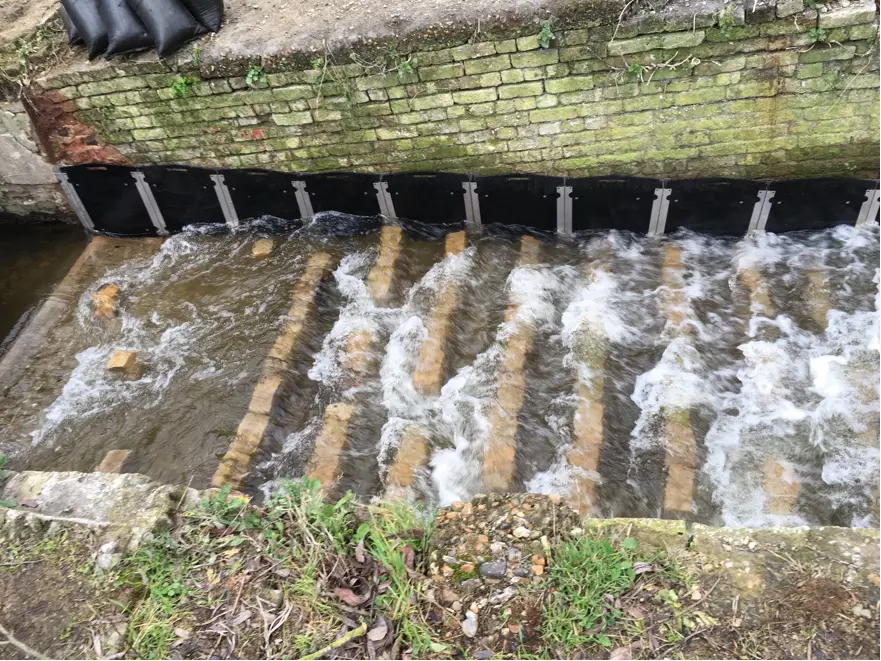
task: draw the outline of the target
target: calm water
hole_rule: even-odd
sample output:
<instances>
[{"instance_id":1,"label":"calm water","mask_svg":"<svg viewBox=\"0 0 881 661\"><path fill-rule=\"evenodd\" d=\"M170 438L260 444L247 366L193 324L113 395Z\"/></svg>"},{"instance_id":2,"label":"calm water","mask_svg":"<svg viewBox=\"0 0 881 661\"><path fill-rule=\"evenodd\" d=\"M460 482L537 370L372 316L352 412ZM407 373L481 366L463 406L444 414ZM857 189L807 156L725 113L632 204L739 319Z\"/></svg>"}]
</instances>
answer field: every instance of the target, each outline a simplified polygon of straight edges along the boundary
<instances>
[{"instance_id":1,"label":"calm water","mask_svg":"<svg viewBox=\"0 0 881 661\"><path fill-rule=\"evenodd\" d=\"M3 238L0 242L0 357L4 353L14 337L21 329L40 302L64 276L86 244L86 235L80 226L61 224L5 223L0 226Z\"/></svg>"},{"instance_id":2,"label":"calm water","mask_svg":"<svg viewBox=\"0 0 881 661\"><path fill-rule=\"evenodd\" d=\"M264 439L244 486L257 496L279 478L300 476L312 455L327 405L335 401L356 404L340 460L339 487L368 497L384 493L386 473L408 428L418 428L428 441L430 462L415 484L415 497L444 503L484 491L481 452L492 430L500 377L512 338L528 327L531 339L522 368L524 396L516 418L514 489L571 495L585 480L585 471L572 465L571 454L583 384L602 383L598 465L586 476L595 488L596 513L607 516L682 516L699 521L745 525L798 524L872 525L877 522L878 466L878 229L845 227L809 234L757 234L738 241L681 233L659 239L616 232L578 236L569 241L536 234L543 245L537 265L520 265L521 228L484 228L459 255L444 256L444 234L457 228L406 226L390 295L381 306L372 301L366 282L377 255L378 221L322 214L309 227L283 230L256 222L233 234L204 231L173 236L154 254L134 259L93 279L67 323L70 331L51 338L45 351L67 357L70 367L57 379L17 393L0 411L15 467L91 470L111 448L133 449L128 468L165 480L205 487L244 416L264 358L279 332L295 284L309 256L320 250L333 255L333 272L322 285ZM444 357L442 391L427 396L413 386L413 373L438 296L453 282L458 295ZM672 420L682 420L693 448L693 505L688 513L665 511L664 497ZM95 319L90 307L91 293L107 281L122 286L121 316L111 321ZM115 348L135 349L146 370L138 381L117 381L103 367ZM785 485L797 484L791 512L768 506L768 461L779 467ZM345 358L348 337L366 331L372 337L370 369L355 374ZM250 249L261 234L274 234L275 249L267 259L253 259ZM758 306L743 274L758 273L770 307Z\"/></svg>"}]
</instances>

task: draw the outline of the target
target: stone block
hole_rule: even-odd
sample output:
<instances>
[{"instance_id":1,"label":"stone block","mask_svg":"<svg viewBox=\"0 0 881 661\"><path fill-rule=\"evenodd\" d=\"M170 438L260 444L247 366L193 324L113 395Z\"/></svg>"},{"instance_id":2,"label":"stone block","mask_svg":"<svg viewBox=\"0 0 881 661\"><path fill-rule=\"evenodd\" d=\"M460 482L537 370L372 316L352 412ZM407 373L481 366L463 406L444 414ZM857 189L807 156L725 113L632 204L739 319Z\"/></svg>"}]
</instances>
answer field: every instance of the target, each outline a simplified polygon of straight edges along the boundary
<instances>
[{"instance_id":1,"label":"stone block","mask_svg":"<svg viewBox=\"0 0 881 661\"><path fill-rule=\"evenodd\" d=\"M265 257L271 254L274 246L274 243L272 239L265 238L257 240L252 248L252 257L259 258Z\"/></svg>"},{"instance_id":2,"label":"stone block","mask_svg":"<svg viewBox=\"0 0 881 661\"><path fill-rule=\"evenodd\" d=\"M799 62L803 64L836 60L845 60L854 58L856 50L856 46L846 45L842 45L829 47L822 45L818 45L811 50L803 53L799 57Z\"/></svg>"},{"instance_id":3,"label":"stone block","mask_svg":"<svg viewBox=\"0 0 881 661\"><path fill-rule=\"evenodd\" d=\"M142 373L142 367L137 361L137 352L117 349L113 353L106 366L107 370L112 374L127 379L135 380L140 378Z\"/></svg>"},{"instance_id":4,"label":"stone block","mask_svg":"<svg viewBox=\"0 0 881 661\"><path fill-rule=\"evenodd\" d=\"M705 39L706 35L704 29L691 32L684 32L643 36L632 39L612 42L608 44L608 54L613 55L622 55L656 49L665 49L669 50L694 47L700 45Z\"/></svg>"},{"instance_id":5,"label":"stone block","mask_svg":"<svg viewBox=\"0 0 881 661\"><path fill-rule=\"evenodd\" d=\"M544 88L542 81L508 85L504 85L498 88L498 94L500 99L507 99L523 97L537 96L543 94Z\"/></svg>"},{"instance_id":6,"label":"stone block","mask_svg":"<svg viewBox=\"0 0 881 661\"><path fill-rule=\"evenodd\" d=\"M779 18L787 17L804 11L805 5L804 0L777 0L776 7L776 13Z\"/></svg>"},{"instance_id":7,"label":"stone block","mask_svg":"<svg viewBox=\"0 0 881 661\"><path fill-rule=\"evenodd\" d=\"M559 63L560 62L558 48L549 49L529 52L512 54L510 57L512 66L519 68L535 67Z\"/></svg>"},{"instance_id":8,"label":"stone block","mask_svg":"<svg viewBox=\"0 0 881 661\"><path fill-rule=\"evenodd\" d=\"M121 473L124 463L131 453L131 450L115 449L108 452L102 460L99 465L95 467L95 472L112 473Z\"/></svg>"},{"instance_id":9,"label":"stone block","mask_svg":"<svg viewBox=\"0 0 881 661\"><path fill-rule=\"evenodd\" d=\"M511 55L505 54L495 56L466 61L464 65L466 74L470 75L487 73L504 70L511 68Z\"/></svg>"},{"instance_id":10,"label":"stone block","mask_svg":"<svg viewBox=\"0 0 881 661\"><path fill-rule=\"evenodd\" d=\"M469 44L457 47L451 49L453 60L460 61L484 57L496 54L496 45L492 42L481 42L483 43Z\"/></svg>"},{"instance_id":11,"label":"stone block","mask_svg":"<svg viewBox=\"0 0 881 661\"><path fill-rule=\"evenodd\" d=\"M463 75L464 67L460 62L453 64L447 64L425 67L420 67L418 70L419 79L422 81L433 81L454 78Z\"/></svg>"},{"instance_id":12,"label":"stone block","mask_svg":"<svg viewBox=\"0 0 881 661\"><path fill-rule=\"evenodd\" d=\"M455 92L451 95L456 104L474 104L485 103L494 101L499 97L495 88L490 89L483 89Z\"/></svg>"},{"instance_id":13,"label":"stone block","mask_svg":"<svg viewBox=\"0 0 881 661\"><path fill-rule=\"evenodd\" d=\"M119 285L111 283L102 286L92 294L92 305L94 313L99 317L104 318L112 318L116 313L120 291Z\"/></svg>"},{"instance_id":14,"label":"stone block","mask_svg":"<svg viewBox=\"0 0 881 661\"><path fill-rule=\"evenodd\" d=\"M875 22L877 10L874 2L868 1L863 2L854 3L846 7L836 7L827 12L821 12L819 16L819 26L826 29L850 26L864 24L871 24Z\"/></svg>"},{"instance_id":15,"label":"stone block","mask_svg":"<svg viewBox=\"0 0 881 661\"><path fill-rule=\"evenodd\" d=\"M570 76L557 79L547 80L544 84L546 90L551 93L560 93L567 92L590 89L594 88L594 78L591 76Z\"/></svg>"}]
</instances>

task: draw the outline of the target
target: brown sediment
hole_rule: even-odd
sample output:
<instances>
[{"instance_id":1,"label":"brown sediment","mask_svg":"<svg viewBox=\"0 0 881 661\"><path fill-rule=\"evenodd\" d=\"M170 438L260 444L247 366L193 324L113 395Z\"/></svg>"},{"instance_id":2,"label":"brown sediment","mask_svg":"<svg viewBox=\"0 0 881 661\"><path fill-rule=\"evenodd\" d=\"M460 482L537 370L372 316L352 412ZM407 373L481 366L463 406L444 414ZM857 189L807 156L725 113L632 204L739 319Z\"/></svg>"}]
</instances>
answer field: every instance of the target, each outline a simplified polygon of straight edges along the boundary
<instances>
[{"instance_id":1,"label":"brown sediment","mask_svg":"<svg viewBox=\"0 0 881 661\"><path fill-rule=\"evenodd\" d=\"M212 478L212 486L218 487L229 484L237 490L245 473L249 470L251 457L259 447L268 424L274 398L290 370L290 362L307 320L311 313L319 286L330 266L332 259L328 253L316 253L309 260L294 289L292 306L289 311L281 333L276 340L261 368L261 375L251 397L247 413L238 428L236 436Z\"/></svg>"},{"instance_id":2,"label":"brown sediment","mask_svg":"<svg viewBox=\"0 0 881 661\"><path fill-rule=\"evenodd\" d=\"M369 273L367 281L368 288L373 301L377 304L383 303L389 293L394 273L395 265L399 254L402 235L402 229L397 226L386 225L382 227L379 252L374 266Z\"/></svg>"},{"instance_id":3,"label":"brown sediment","mask_svg":"<svg viewBox=\"0 0 881 661\"><path fill-rule=\"evenodd\" d=\"M496 405L489 414L489 432L483 454L483 484L490 491L505 491L510 489L514 474L516 462L515 438L518 426L518 416L523 403L525 387L524 365L533 342L533 329L528 323L518 323L507 338L500 363L496 389ZM530 266L538 263L542 244L532 236L522 236L519 266ZM510 305L506 310L504 324L512 323L518 310L518 305Z\"/></svg>"}]
</instances>

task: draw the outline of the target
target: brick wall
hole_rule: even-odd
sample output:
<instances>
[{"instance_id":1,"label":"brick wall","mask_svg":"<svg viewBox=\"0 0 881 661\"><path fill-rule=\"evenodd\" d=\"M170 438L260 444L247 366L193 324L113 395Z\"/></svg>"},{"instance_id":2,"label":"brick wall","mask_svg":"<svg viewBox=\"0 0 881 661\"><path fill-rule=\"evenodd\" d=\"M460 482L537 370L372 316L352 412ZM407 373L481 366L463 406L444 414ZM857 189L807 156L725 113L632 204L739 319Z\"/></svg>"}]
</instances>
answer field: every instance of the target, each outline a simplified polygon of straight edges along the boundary
<instances>
[{"instance_id":1,"label":"brick wall","mask_svg":"<svg viewBox=\"0 0 881 661\"><path fill-rule=\"evenodd\" d=\"M543 49L536 26L502 26L467 44L434 37L417 51L403 52L399 45L351 53L298 53L274 57L168 62L140 61L81 70L49 72L35 88L35 96L50 101L71 120L90 128L98 142L91 148L111 148L133 163L168 163L291 170L535 172L578 176L612 174L684 176L787 177L825 175L878 177L879 160L878 16L873 0L820 4L820 11L805 9L801 0L750 0L706 10L640 14L624 20L577 18L553 25L554 39Z\"/></svg>"}]
</instances>

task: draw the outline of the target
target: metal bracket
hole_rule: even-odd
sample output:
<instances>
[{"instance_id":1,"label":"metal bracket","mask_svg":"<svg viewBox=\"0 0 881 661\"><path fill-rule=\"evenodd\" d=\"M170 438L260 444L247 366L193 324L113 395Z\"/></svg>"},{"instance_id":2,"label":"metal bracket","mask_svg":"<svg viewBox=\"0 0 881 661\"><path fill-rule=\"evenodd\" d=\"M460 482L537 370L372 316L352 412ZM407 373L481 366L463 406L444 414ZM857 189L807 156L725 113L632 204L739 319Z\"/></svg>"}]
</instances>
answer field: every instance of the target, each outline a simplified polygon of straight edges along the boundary
<instances>
[{"instance_id":1,"label":"metal bracket","mask_svg":"<svg viewBox=\"0 0 881 661\"><path fill-rule=\"evenodd\" d=\"M228 189L225 183L225 177L221 174L214 174L209 176L214 183L215 192L222 210L226 223L231 229L239 227L239 219Z\"/></svg>"},{"instance_id":2,"label":"metal bracket","mask_svg":"<svg viewBox=\"0 0 881 661\"><path fill-rule=\"evenodd\" d=\"M555 188L558 194L556 210L557 216L557 233L563 236L571 236L573 231L572 224L572 200L571 195L573 187L564 185Z\"/></svg>"},{"instance_id":3,"label":"metal bracket","mask_svg":"<svg viewBox=\"0 0 881 661\"><path fill-rule=\"evenodd\" d=\"M673 190L664 188L656 188L654 192L655 196L652 206L648 234L651 235L661 235L664 233L669 206L669 197Z\"/></svg>"},{"instance_id":4,"label":"metal bracket","mask_svg":"<svg viewBox=\"0 0 881 661\"><path fill-rule=\"evenodd\" d=\"M463 182L462 186L464 190L464 200L466 215L466 223L469 228L473 230L478 230L482 227L479 199L477 192L477 183L471 181L467 182Z\"/></svg>"},{"instance_id":5,"label":"metal bracket","mask_svg":"<svg viewBox=\"0 0 881 661\"><path fill-rule=\"evenodd\" d=\"M387 218L397 218L392 198L388 191L388 183L380 181L373 183L373 187L377 190L376 195L380 209L380 213Z\"/></svg>"},{"instance_id":6,"label":"metal bracket","mask_svg":"<svg viewBox=\"0 0 881 661\"><path fill-rule=\"evenodd\" d=\"M306 182L301 180L292 181L295 192L296 199L300 215L302 220L307 221L312 219L314 214L309 193L306 189Z\"/></svg>"},{"instance_id":7,"label":"metal bracket","mask_svg":"<svg viewBox=\"0 0 881 661\"><path fill-rule=\"evenodd\" d=\"M855 225L859 227L875 223L879 215L879 207L881 207L881 190L877 189L868 189L865 194L866 200L862 203Z\"/></svg>"},{"instance_id":8,"label":"metal bracket","mask_svg":"<svg viewBox=\"0 0 881 661\"><path fill-rule=\"evenodd\" d=\"M83 226L92 233L96 231L93 221L85 208L73 184L70 183L68 174L57 170L56 174L61 186L67 197L75 213Z\"/></svg>"},{"instance_id":9,"label":"metal bracket","mask_svg":"<svg viewBox=\"0 0 881 661\"><path fill-rule=\"evenodd\" d=\"M161 212L157 204L149 184L146 182L144 173L139 171L135 171L130 173L135 181L135 185L153 225L156 227L158 234L164 236L169 234L168 230Z\"/></svg>"},{"instance_id":10,"label":"metal bracket","mask_svg":"<svg viewBox=\"0 0 881 661\"><path fill-rule=\"evenodd\" d=\"M769 190L763 190L758 192L758 200L754 206L747 234L757 231L764 231L772 206L771 200L775 195L775 191Z\"/></svg>"}]
</instances>

